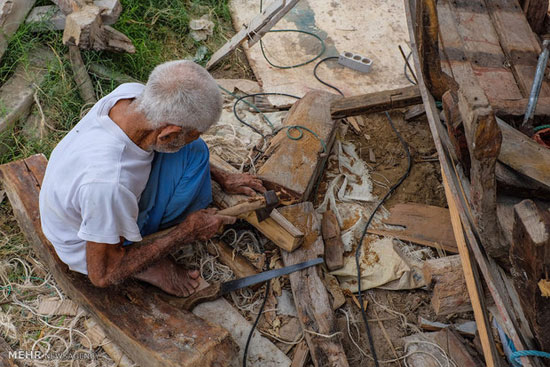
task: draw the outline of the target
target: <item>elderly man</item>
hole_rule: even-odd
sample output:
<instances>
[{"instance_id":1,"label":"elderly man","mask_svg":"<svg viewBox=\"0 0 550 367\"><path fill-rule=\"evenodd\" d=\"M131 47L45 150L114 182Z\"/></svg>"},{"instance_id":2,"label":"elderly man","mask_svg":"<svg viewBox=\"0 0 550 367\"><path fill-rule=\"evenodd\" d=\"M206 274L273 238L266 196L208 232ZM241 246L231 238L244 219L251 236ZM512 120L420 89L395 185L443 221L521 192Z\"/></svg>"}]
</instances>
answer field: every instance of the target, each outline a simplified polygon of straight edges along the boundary
<instances>
[{"instance_id":1,"label":"elderly man","mask_svg":"<svg viewBox=\"0 0 550 367\"><path fill-rule=\"evenodd\" d=\"M216 214L215 209L205 209L212 200L211 177L219 183L226 192L254 195L256 191L266 191L260 181L252 176L228 174L210 167L208 148L199 136L220 118L222 98L216 83L205 69L189 61L173 61L158 66L153 70L146 85L135 83L123 84L99 101L81 121L64 137L51 154L40 194L40 210L43 233L52 243L59 257L70 269L87 275L94 286L107 287L132 277L148 282L173 295L187 296L194 292L199 283L199 274L175 264L168 255L179 246L213 237L222 225L233 223L234 218ZM142 242L143 237L175 224L175 228L170 234Z\"/></svg>"}]
</instances>

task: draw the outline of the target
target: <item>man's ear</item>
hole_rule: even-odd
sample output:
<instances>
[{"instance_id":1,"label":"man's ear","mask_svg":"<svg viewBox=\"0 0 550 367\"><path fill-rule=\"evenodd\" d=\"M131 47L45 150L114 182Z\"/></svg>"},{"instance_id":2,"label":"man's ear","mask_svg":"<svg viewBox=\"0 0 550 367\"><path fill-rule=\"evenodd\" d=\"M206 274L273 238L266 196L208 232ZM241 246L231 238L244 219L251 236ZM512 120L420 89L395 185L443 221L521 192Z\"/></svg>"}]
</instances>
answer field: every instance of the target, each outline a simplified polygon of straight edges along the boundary
<instances>
[{"instance_id":1,"label":"man's ear","mask_svg":"<svg viewBox=\"0 0 550 367\"><path fill-rule=\"evenodd\" d=\"M172 125L168 125L162 128L161 128L160 132L158 136L158 139L163 140L167 140L171 138L174 134L178 134L182 132L182 127L180 126Z\"/></svg>"}]
</instances>

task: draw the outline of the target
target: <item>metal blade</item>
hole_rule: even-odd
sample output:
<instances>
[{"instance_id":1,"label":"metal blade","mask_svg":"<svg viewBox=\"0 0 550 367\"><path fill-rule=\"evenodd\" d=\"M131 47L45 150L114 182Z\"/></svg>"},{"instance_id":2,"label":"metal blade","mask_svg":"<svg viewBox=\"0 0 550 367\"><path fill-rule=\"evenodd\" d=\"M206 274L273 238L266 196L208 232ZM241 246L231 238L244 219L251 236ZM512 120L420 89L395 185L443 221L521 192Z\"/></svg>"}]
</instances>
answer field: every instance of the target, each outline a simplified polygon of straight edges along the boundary
<instances>
[{"instance_id":1,"label":"metal blade","mask_svg":"<svg viewBox=\"0 0 550 367\"><path fill-rule=\"evenodd\" d=\"M288 274L313 266L320 264L324 262L323 258L317 258L305 262L281 268L271 270L254 275L222 283L220 291L221 295L249 286L269 280L273 278Z\"/></svg>"}]
</instances>

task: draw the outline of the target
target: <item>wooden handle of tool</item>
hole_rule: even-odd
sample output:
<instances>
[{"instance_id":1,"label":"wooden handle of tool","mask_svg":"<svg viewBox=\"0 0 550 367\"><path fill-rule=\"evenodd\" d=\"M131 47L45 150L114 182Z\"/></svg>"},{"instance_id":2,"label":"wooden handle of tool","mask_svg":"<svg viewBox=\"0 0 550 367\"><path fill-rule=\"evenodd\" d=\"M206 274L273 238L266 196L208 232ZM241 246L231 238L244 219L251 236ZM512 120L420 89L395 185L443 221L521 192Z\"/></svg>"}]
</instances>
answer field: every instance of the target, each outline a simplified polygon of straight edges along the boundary
<instances>
[{"instance_id":1,"label":"wooden handle of tool","mask_svg":"<svg viewBox=\"0 0 550 367\"><path fill-rule=\"evenodd\" d=\"M217 282L210 285L205 288L198 290L190 296L184 298L180 298L171 296L165 296L162 298L172 305L181 309L185 310L190 311L198 304L203 302L212 301L220 297L221 283Z\"/></svg>"},{"instance_id":2,"label":"wooden handle of tool","mask_svg":"<svg viewBox=\"0 0 550 367\"><path fill-rule=\"evenodd\" d=\"M251 212L266 206L265 198L261 197L252 201L249 201L218 211L217 214L222 215L233 216L237 216Z\"/></svg>"}]
</instances>

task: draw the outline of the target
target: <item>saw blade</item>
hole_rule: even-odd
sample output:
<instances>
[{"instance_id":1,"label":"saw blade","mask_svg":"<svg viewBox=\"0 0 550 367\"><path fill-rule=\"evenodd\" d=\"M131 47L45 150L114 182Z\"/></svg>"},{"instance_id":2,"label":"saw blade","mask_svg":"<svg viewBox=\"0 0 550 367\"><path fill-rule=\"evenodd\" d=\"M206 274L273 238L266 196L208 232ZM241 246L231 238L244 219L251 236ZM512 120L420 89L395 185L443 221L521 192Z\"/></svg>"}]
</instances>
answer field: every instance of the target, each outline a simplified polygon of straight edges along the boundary
<instances>
[{"instance_id":1,"label":"saw blade","mask_svg":"<svg viewBox=\"0 0 550 367\"><path fill-rule=\"evenodd\" d=\"M246 287L266 281L276 277L288 274L313 266L321 264L324 262L323 258L317 258L308 261L285 267L267 271L254 275L222 283L220 290L221 295Z\"/></svg>"}]
</instances>

